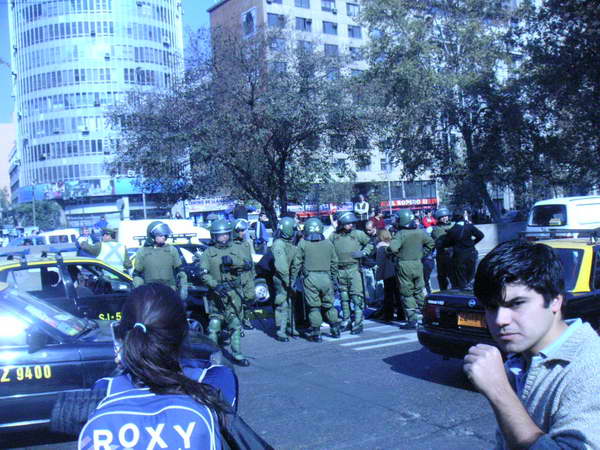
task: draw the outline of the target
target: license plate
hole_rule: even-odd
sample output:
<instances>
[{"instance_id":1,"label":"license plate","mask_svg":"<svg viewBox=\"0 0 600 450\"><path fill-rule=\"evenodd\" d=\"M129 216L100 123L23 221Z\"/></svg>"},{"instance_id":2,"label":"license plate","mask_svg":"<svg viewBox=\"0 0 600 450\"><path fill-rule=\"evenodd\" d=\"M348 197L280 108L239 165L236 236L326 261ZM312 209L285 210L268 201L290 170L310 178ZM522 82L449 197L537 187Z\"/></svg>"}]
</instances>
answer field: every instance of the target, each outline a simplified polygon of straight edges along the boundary
<instances>
[{"instance_id":1,"label":"license plate","mask_svg":"<svg viewBox=\"0 0 600 450\"><path fill-rule=\"evenodd\" d=\"M465 326L481 328L486 328L485 318L483 314L475 313L458 313L458 326Z\"/></svg>"}]
</instances>

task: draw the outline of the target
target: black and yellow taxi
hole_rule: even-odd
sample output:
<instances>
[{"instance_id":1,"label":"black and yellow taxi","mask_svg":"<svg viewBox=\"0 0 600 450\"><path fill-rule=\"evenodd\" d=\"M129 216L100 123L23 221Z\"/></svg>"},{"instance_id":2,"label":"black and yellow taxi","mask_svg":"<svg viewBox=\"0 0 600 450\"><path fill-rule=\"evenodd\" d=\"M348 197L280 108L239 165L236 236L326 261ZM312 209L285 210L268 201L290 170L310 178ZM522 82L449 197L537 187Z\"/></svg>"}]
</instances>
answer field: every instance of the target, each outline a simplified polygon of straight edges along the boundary
<instances>
[{"instance_id":1,"label":"black and yellow taxi","mask_svg":"<svg viewBox=\"0 0 600 450\"><path fill-rule=\"evenodd\" d=\"M115 368L113 344L108 321L95 321L75 316L51 304L36 298L28 293L9 286L5 283L0 283L0 435L28 428L44 427L48 424L55 399L59 392L88 389L96 380L113 372Z\"/></svg>"},{"instance_id":2,"label":"black and yellow taxi","mask_svg":"<svg viewBox=\"0 0 600 450\"><path fill-rule=\"evenodd\" d=\"M29 293L78 317L105 320L119 320L121 307L132 287L132 280L130 276L98 259L87 257L64 256L64 250L50 249L34 255L27 250L15 251L6 251L0 254L0 281L21 291Z\"/></svg>"},{"instance_id":3,"label":"black and yellow taxi","mask_svg":"<svg viewBox=\"0 0 600 450\"><path fill-rule=\"evenodd\" d=\"M426 348L445 357L462 358L468 351L469 347L478 343L494 344L486 325L484 308L470 291L449 290L427 295L422 322L418 326L417 332L419 341ZM542 240L538 242L551 246L560 258L563 265L567 304L565 318L580 317L591 324L596 330L600 330L600 242L594 237L574 239L570 238Z\"/></svg>"}]
</instances>

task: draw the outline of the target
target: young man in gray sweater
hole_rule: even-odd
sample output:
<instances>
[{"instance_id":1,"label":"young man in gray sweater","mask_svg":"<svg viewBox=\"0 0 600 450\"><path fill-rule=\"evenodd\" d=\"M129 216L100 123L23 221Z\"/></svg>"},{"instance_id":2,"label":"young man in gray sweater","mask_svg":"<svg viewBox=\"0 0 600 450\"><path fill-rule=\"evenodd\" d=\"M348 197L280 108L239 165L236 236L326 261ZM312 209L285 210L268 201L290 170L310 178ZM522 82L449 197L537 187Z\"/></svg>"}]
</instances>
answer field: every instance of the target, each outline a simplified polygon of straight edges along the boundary
<instances>
[{"instance_id":1,"label":"young man in gray sweater","mask_svg":"<svg viewBox=\"0 0 600 450\"><path fill-rule=\"evenodd\" d=\"M564 299L564 283L560 259L549 246L522 241L509 241L499 245L482 260L477 270L474 288L476 297L485 306L487 326L498 346L509 355L504 367L500 351L495 347L483 344L472 346L464 361L464 371L474 385L489 401L498 421L497 448L557 449L561 448L600 449L600 338L588 323L584 323L579 319L563 321Z\"/></svg>"}]
</instances>

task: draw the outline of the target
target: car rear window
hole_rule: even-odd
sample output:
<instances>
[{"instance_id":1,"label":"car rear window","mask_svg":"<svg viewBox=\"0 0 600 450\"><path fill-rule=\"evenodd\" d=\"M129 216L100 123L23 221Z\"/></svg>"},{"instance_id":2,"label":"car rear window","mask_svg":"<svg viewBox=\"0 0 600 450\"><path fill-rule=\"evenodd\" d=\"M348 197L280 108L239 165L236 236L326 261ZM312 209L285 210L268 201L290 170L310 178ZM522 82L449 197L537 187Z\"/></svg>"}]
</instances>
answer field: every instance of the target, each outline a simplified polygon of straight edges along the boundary
<instances>
[{"instance_id":1,"label":"car rear window","mask_svg":"<svg viewBox=\"0 0 600 450\"><path fill-rule=\"evenodd\" d=\"M565 283L565 288L567 291L571 291L575 288L583 255L583 250L567 249L559 249L555 248L554 250L561 260L563 267L563 272Z\"/></svg>"},{"instance_id":2,"label":"car rear window","mask_svg":"<svg viewBox=\"0 0 600 450\"><path fill-rule=\"evenodd\" d=\"M530 226L563 226L567 224L567 211L565 205L542 205L538 206L534 206L532 213Z\"/></svg>"}]
</instances>

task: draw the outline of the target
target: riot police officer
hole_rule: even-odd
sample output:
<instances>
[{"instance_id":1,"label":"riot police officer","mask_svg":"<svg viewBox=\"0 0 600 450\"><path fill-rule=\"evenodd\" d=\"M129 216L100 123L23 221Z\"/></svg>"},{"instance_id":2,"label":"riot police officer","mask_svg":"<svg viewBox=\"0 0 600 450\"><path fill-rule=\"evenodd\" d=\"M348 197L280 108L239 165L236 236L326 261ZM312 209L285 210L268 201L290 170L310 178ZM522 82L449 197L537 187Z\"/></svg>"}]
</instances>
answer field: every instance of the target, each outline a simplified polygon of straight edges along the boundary
<instances>
[{"instance_id":1,"label":"riot police officer","mask_svg":"<svg viewBox=\"0 0 600 450\"><path fill-rule=\"evenodd\" d=\"M415 228L414 215L409 209L401 209L396 214L396 232L390 244L386 251L392 255L396 262L396 274L402 303L408 323L401 328L410 329L416 328L417 320L424 305L424 297L423 292L424 286L422 258L427 253L431 252L435 245L433 239L424 231Z\"/></svg>"},{"instance_id":2,"label":"riot police officer","mask_svg":"<svg viewBox=\"0 0 600 450\"><path fill-rule=\"evenodd\" d=\"M114 240L116 234L114 230L105 227L102 231L102 241L95 244L90 244L88 239L83 239L78 242L80 249L114 267L123 272L130 269L132 265L129 257L125 245Z\"/></svg>"},{"instance_id":3,"label":"riot police officer","mask_svg":"<svg viewBox=\"0 0 600 450\"><path fill-rule=\"evenodd\" d=\"M172 233L168 225L160 221L152 221L147 228L147 237L144 246L137 251L135 259L133 277L134 288L146 283L155 282L164 284L179 292L183 301L187 298L187 275L183 270L181 257L175 247L166 243L167 239Z\"/></svg>"},{"instance_id":4,"label":"riot police officer","mask_svg":"<svg viewBox=\"0 0 600 450\"><path fill-rule=\"evenodd\" d=\"M209 316L208 335L211 340L218 344L221 331L223 326L230 335L231 353L236 363L243 366L248 366L249 362L241 352L242 304L243 299L241 278L243 272L252 271L252 261L246 259L241 246L232 244L231 234L233 229L232 223L224 219L219 219L212 222L210 230L212 240L211 244L199 258L198 267L201 281L210 289L209 296Z\"/></svg>"},{"instance_id":5,"label":"riot police officer","mask_svg":"<svg viewBox=\"0 0 600 450\"><path fill-rule=\"evenodd\" d=\"M276 294L274 302L275 306L276 339L281 342L285 342L289 341L288 335L294 336L299 334L296 330L293 315L293 301L294 293L292 289L293 282L296 281L292 277L292 267L297 248L292 242L296 228L294 219L289 217L285 217L279 220L276 237L271 248L273 256L274 273L273 282Z\"/></svg>"},{"instance_id":6,"label":"riot police officer","mask_svg":"<svg viewBox=\"0 0 600 450\"><path fill-rule=\"evenodd\" d=\"M433 228L431 236L435 242L436 248L436 255L437 277L440 289L441 290L447 290L452 279L451 274L452 260L452 249L444 247L444 237L448 231L454 224L450 220L450 211L445 207L440 207L435 211L434 216L437 222Z\"/></svg>"},{"instance_id":7,"label":"riot police officer","mask_svg":"<svg viewBox=\"0 0 600 450\"><path fill-rule=\"evenodd\" d=\"M338 276L343 318L341 326L342 331L350 329L352 334L360 334L363 330L363 314L365 298L365 291L364 282L359 263L361 259L371 254L373 246L369 237L365 232L353 228L359 220L351 210L339 213L337 220L338 226L335 232L329 237L335 248L338 261ZM352 302L354 310L354 321L352 321L350 302Z\"/></svg>"},{"instance_id":8,"label":"riot police officer","mask_svg":"<svg viewBox=\"0 0 600 450\"><path fill-rule=\"evenodd\" d=\"M246 305L253 303L255 298L255 283L256 273L253 264L252 270L241 272L242 293L244 298L242 304L243 313L242 314L242 325L244 329L250 330L254 328L249 317L249 313ZM244 259L252 262L252 246L246 235L249 225L247 220L241 218L235 220L233 226L234 233L233 236L233 243L241 247L241 251L244 255Z\"/></svg>"},{"instance_id":9,"label":"riot police officer","mask_svg":"<svg viewBox=\"0 0 600 450\"><path fill-rule=\"evenodd\" d=\"M333 280L337 281L338 275L336 251L331 241L325 239L323 232L323 223L317 218L311 218L306 221L304 228L304 237L298 244L298 249L294 258L292 274L293 280L298 273L303 274L304 295L309 311L310 329L307 334L307 339L316 342L321 342L320 327L323 321L321 310L324 311L330 325L332 338L340 338L339 320L337 311L333 305Z\"/></svg>"}]
</instances>

